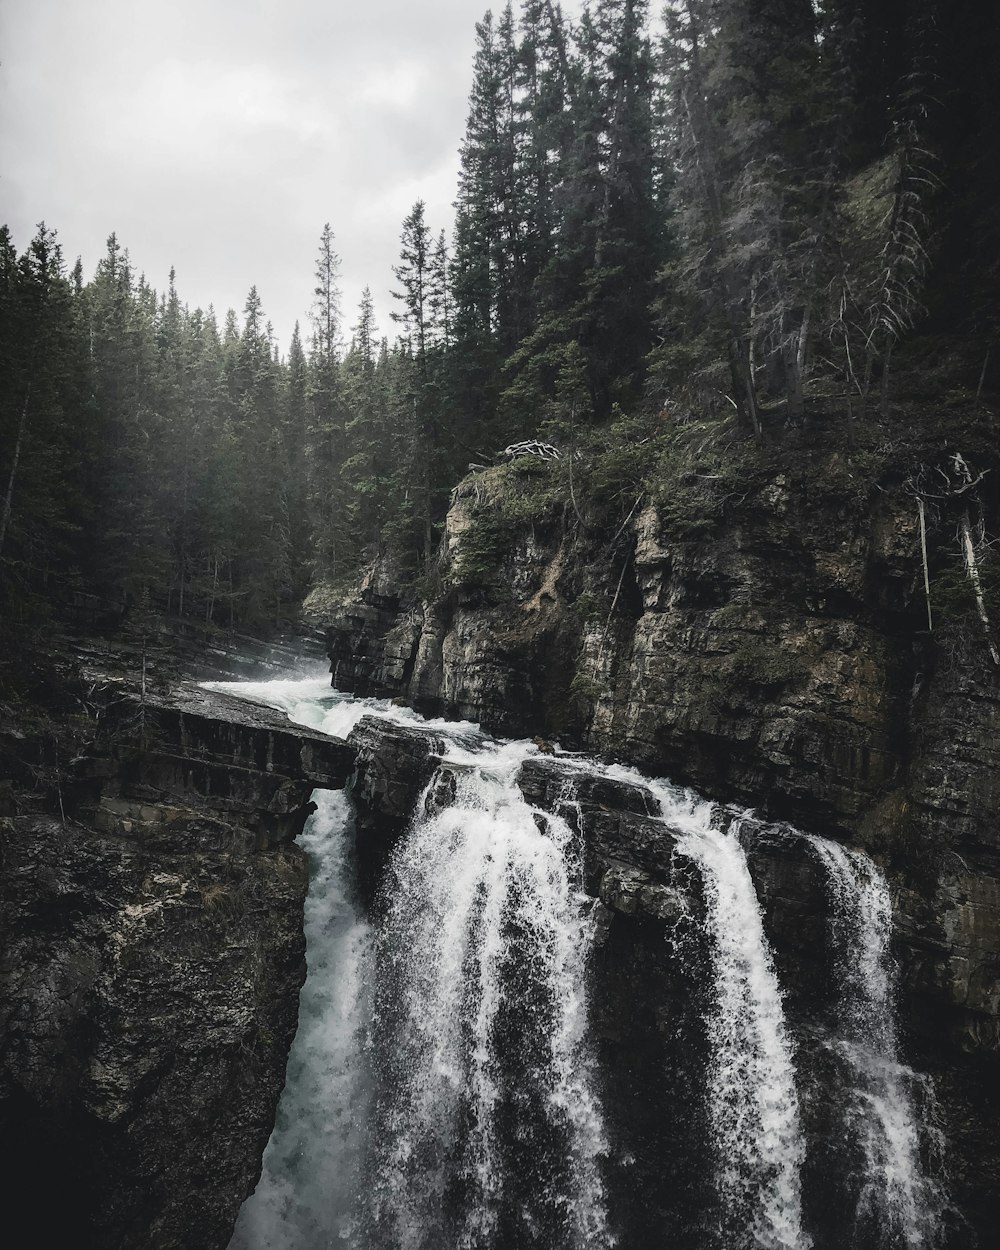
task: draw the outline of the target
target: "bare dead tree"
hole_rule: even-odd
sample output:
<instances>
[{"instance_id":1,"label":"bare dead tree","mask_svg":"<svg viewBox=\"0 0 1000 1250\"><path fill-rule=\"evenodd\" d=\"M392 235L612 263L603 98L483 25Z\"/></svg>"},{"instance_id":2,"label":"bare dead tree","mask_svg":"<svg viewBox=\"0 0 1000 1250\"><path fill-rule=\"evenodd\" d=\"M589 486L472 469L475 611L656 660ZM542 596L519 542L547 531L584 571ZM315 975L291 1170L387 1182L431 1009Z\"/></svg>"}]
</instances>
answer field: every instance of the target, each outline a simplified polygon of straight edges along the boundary
<instances>
[{"instance_id":1,"label":"bare dead tree","mask_svg":"<svg viewBox=\"0 0 1000 1250\"><path fill-rule=\"evenodd\" d=\"M948 470L936 468L929 482L927 469L908 481L905 488L917 498L924 580L929 630L933 628L931 608L925 518L925 500L932 499L944 502L959 499L964 503L958 519L957 534L962 559L972 591L978 617L993 665L1000 669L1000 653L986 602L977 550L986 541L983 521L973 522L971 501L975 499L974 492L990 470L984 470L975 474L961 453L956 451L949 457Z\"/></svg>"}]
</instances>

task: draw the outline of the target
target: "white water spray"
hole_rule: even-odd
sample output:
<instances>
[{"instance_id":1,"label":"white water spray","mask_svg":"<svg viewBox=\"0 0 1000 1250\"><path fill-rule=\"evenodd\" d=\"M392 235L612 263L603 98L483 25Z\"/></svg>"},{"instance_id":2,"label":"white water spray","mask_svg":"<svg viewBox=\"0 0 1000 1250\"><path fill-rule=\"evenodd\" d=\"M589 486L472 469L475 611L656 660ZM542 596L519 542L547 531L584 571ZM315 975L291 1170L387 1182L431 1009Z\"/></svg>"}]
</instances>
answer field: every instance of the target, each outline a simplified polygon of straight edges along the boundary
<instances>
[{"instance_id":1,"label":"white water spray","mask_svg":"<svg viewBox=\"0 0 1000 1250\"><path fill-rule=\"evenodd\" d=\"M457 750L424 795L423 810L396 855L386 890L388 912L379 942L379 995L374 1033L376 1051L385 1059L374 1159L372 1218L377 1240L406 1249L452 1246L480 1249L496 1244L594 1250L614 1244L607 1228L599 1160L607 1148L587 1035L586 961L590 940L589 910L572 871L571 830L561 818L532 811L513 781L529 746L512 744L472 756Z\"/></svg>"},{"instance_id":2,"label":"white water spray","mask_svg":"<svg viewBox=\"0 0 1000 1250\"><path fill-rule=\"evenodd\" d=\"M660 804L663 820L682 835L676 847L700 868L705 889L706 925L713 952L713 987L706 1023L711 1050L708 1065L708 1099L718 1165L716 1178L729 1245L753 1245L764 1250L806 1250L812 1243L803 1227L800 1174L805 1152L795 1080L793 1053L786 1027L782 1000L754 886L739 838L739 819L720 830L713 805L658 781L649 785Z\"/></svg>"},{"instance_id":3,"label":"white water spray","mask_svg":"<svg viewBox=\"0 0 1000 1250\"><path fill-rule=\"evenodd\" d=\"M348 1239L352 1227L367 1115L369 1081L360 1037L367 1021L371 941L370 926L361 916L354 900L349 854L350 812L348 800L342 792L316 791L317 811L310 817L300 841L310 860L310 885L304 911L308 969L299 1004L299 1025L289 1057L285 1086L257 1188L241 1209L231 1250L325 1250Z\"/></svg>"},{"instance_id":4,"label":"white water spray","mask_svg":"<svg viewBox=\"0 0 1000 1250\"><path fill-rule=\"evenodd\" d=\"M258 1190L242 1211L232 1250L326 1250L339 1243L407 1250L486 1250L499 1245L565 1250L602 1250L611 1245L600 1161L608 1149L587 1028L586 970L592 936L571 827L560 817L530 808L514 781L532 746L488 742L472 726L423 721L409 710L337 695L322 679L213 685L279 708L299 723L344 738L363 715L444 732L449 740L444 766L425 793L388 876L377 940L353 907L342 796L325 795L303 838L315 868L306 914L309 970L286 1087ZM803 1224L800 1175L805 1152L790 1042L780 992L737 822L722 828L712 805L632 770L564 760L570 772L599 772L646 787L703 881L712 970L706 1015L708 1104L719 1201L718 1243L732 1250L810 1250ZM892 1250L935 1250L938 1195L920 1172L920 1133L910 1092L919 1078L898 1064L888 946L891 918L886 885L867 857L810 837L828 872L840 983L841 1051L853 1076L850 1121L864 1157L858 1225ZM359 1037L370 1016L367 1052Z\"/></svg>"},{"instance_id":5,"label":"white water spray","mask_svg":"<svg viewBox=\"0 0 1000 1250\"><path fill-rule=\"evenodd\" d=\"M478 734L478 726L470 722L455 722L423 718L409 708L390 704L384 700L348 696L331 689L328 676L251 682L217 681L200 683L205 689L260 703L284 712L294 722L336 738L345 739L363 717L373 715L390 723L419 728L426 731L445 730L450 736L460 738Z\"/></svg>"},{"instance_id":6,"label":"white water spray","mask_svg":"<svg viewBox=\"0 0 1000 1250\"><path fill-rule=\"evenodd\" d=\"M921 1163L921 1126L912 1094L922 1078L899 1062L894 1009L894 970L889 948L892 928L891 900L886 880L872 860L862 852L810 835L807 840L824 866L831 904L830 925L835 953L839 1001L839 1049L846 1061L853 1087L850 1092L849 1119L863 1152L863 1170L857 1212L858 1224L879 1230L880 1244L925 1250L937 1245L940 1233L942 1196L938 1186L926 1176Z\"/></svg>"},{"instance_id":7,"label":"white water spray","mask_svg":"<svg viewBox=\"0 0 1000 1250\"><path fill-rule=\"evenodd\" d=\"M391 871L375 966L371 931L353 907L342 795L315 795L321 805L302 838L315 866L305 915L310 972L300 1000L300 1026L289 1061L287 1084L257 1190L242 1210L231 1250L318 1250L342 1242L388 1244L401 1249L448 1245L486 1250L501 1239L548 1250L601 1250L615 1244L607 1226L600 1158L607 1148L587 1032L586 964L591 939L590 906L582 892L568 824L529 809L514 779L533 746L484 742L474 725L423 720L407 709L337 695L322 678L283 681L206 683L210 688L277 707L298 723L343 738L364 715L448 733L447 775L455 789L435 801L431 784ZM359 1037L371 1006L365 986L370 986L380 1006L365 1051Z\"/></svg>"}]
</instances>

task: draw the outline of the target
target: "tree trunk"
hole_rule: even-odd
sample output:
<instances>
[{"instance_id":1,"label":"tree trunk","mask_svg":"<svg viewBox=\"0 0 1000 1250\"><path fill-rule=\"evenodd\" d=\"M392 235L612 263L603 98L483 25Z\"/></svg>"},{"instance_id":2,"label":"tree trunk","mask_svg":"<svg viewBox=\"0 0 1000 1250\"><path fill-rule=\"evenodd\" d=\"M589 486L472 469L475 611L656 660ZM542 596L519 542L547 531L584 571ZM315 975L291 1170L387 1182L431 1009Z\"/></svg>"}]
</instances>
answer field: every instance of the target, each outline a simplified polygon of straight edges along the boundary
<instances>
[{"instance_id":1,"label":"tree trunk","mask_svg":"<svg viewBox=\"0 0 1000 1250\"><path fill-rule=\"evenodd\" d=\"M873 359L870 350L866 358L863 380L861 385L859 409L859 418L864 419L867 415L867 406L873 368Z\"/></svg>"},{"instance_id":2,"label":"tree trunk","mask_svg":"<svg viewBox=\"0 0 1000 1250\"><path fill-rule=\"evenodd\" d=\"M986 351L983 364L978 383L975 399L976 404L980 403L983 388L987 372L992 346L991 344Z\"/></svg>"},{"instance_id":3,"label":"tree trunk","mask_svg":"<svg viewBox=\"0 0 1000 1250\"><path fill-rule=\"evenodd\" d=\"M762 433L755 387L749 364L749 348L734 333L730 349L731 366L735 372L734 381L738 394L742 391L742 400L741 409L749 422L755 438L761 440Z\"/></svg>"},{"instance_id":4,"label":"tree trunk","mask_svg":"<svg viewBox=\"0 0 1000 1250\"><path fill-rule=\"evenodd\" d=\"M4 503L2 517L0 517L0 558L2 554L11 512L13 495L26 424L30 395L30 382L26 388L24 401L21 412L11 468Z\"/></svg>"},{"instance_id":5,"label":"tree trunk","mask_svg":"<svg viewBox=\"0 0 1000 1250\"><path fill-rule=\"evenodd\" d=\"M893 344L891 339L887 345L882 367L880 395L880 412L883 419L887 419L889 414L890 374L891 359Z\"/></svg>"},{"instance_id":6,"label":"tree trunk","mask_svg":"<svg viewBox=\"0 0 1000 1250\"><path fill-rule=\"evenodd\" d=\"M211 624L214 611L214 607L218 584L218 554L216 551L213 557L209 557L213 565L213 579L211 589L208 600L206 615L206 624Z\"/></svg>"},{"instance_id":7,"label":"tree trunk","mask_svg":"<svg viewBox=\"0 0 1000 1250\"><path fill-rule=\"evenodd\" d=\"M788 422L801 427L803 421L804 403L802 376L799 365L798 353L797 348L786 353L786 390L788 413Z\"/></svg>"},{"instance_id":8,"label":"tree trunk","mask_svg":"<svg viewBox=\"0 0 1000 1250\"><path fill-rule=\"evenodd\" d=\"M811 324L811 303L807 302L799 328L792 365L792 385L790 399L792 414L801 422L804 417L804 377L807 361L808 340Z\"/></svg>"},{"instance_id":9,"label":"tree trunk","mask_svg":"<svg viewBox=\"0 0 1000 1250\"><path fill-rule=\"evenodd\" d=\"M973 588L980 620L982 624L988 647L994 665L1000 668L1000 654L994 641L990 622L984 599L971 533L971 527L968 510L963 514L960 524L960 533L967 572Z\"/></svg>"},{"instance_id":10,"label":"tree trunk","mask_svg":"<svg viewBox=\"0 0 1000 1250\"><path fill-rule=\"evenodd\" d=\"M188 488L188 464L185 456L182 478L182 503L180 541L180 578L179 601L179 616L183 619L184 613L186 563Z\"/></svg>"},{"instance_id":11,"label":"tree trunk","mask_svg":"<svg viewBox=\"0 0 1000 1250\"><path fill-rule=\"evenodd\" d=\"M425 571L428 576L432 574L433 562L432 546L433 542L433 533L431 507L431 495L429 478L425 478L424 491L423 525L424 531L424 555Z\"/></svg>"},{"instance_id":12,"label":"tree trunk","mask_svg":"<svg viewBox=\"0 0 1000 1250\"><path fill-rule=\"evenodd\" d=\"M933 633L932 609L930 591L926 536L925 507L923 499L917 497L922 560L928 623L928 631Z\"/></svg>"}]
</instances>

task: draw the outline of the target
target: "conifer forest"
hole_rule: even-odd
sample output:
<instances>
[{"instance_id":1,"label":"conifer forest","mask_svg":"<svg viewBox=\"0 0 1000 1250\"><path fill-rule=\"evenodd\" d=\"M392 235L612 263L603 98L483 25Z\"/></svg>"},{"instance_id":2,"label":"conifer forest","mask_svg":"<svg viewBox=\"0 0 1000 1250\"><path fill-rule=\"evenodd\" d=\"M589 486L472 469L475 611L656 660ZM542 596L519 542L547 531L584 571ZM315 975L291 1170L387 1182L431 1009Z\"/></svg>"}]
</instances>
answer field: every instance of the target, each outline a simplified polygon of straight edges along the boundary
<instances>
[{"instance_id":1,"label":"conifer forest","mask_svg":"<svg viewBox=\"0 0 1000 1250\"><path fill-rule=\"evenodd\" d=\"M430 576L450 490L471 464L491 464L509 443L530 438L585 452L579 472L600 478L588 489L631 497L689 422L710 420L740 445L808 436L833 414L862 437L874 422L905 421L906 396L963 389L977 395L997 387L1000 271L997 15L991 4L934 0L674 0L652 18L646 0L596 0L572 23L554 3L531 0L480 20L452 232L441 230L418 200L401 224L391 324L377 325L368 295L356 310L341 308L334 222L319 234L314 303L288 345L277 342L253 285L240 311L190 308L172 271L158 287L132 264L125 241L113 233L93 274L63 255L55 223L42 223L22 255L0 234L0 488L0 579L5 630L39 619L79 589L224 626L266 627L289 617L312 586L349 579L379 552L390 551L413 579Z\"/></svg>"}]
</instances>

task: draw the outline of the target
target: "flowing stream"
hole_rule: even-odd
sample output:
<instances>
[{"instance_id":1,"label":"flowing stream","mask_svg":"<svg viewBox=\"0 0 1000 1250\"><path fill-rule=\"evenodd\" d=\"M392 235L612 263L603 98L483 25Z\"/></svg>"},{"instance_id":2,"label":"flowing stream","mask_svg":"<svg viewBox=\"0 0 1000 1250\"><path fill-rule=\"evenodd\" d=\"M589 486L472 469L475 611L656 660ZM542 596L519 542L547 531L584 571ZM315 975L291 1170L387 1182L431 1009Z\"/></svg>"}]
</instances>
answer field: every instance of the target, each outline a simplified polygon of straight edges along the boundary
<instances>
[{"instance_id":1,"label":"flowing stream","mask_svg":"<svg viewBox=\"0 0 1000 1250\"><path fill-rule=\"evenodd\" d=\"M233 1250L319 1250L351 1236L368 1120L370 1081L362 1036L368 1020L372 954L371 927L356 905L350 855L350 808L344 792L316 791L317 810L310 818L300 840L310 861L310 886L304 916L308 969L299 1004L299 1025L288 1062L285 1088L263 1162L262 1176L253 1196L242 1207L232 1243Z\"/></svg>"},{"instance_id":2,"label":"flowing stream","mask_svg":"<svg viewBox=\"0 0 1000 1250\"><path fill-rule=\"evenodd\" d=\"M801 1175L805 1154L794 1049L737 818L722 817L717 806L628 769L565 757L565 802L557 815L530 807L516 781L534 745L491 741L471 725L425 721L406 709L337 695L323 678L211 685L280 708L300 724L343 738L365 714L436 731L446 744L441 763L416 805L410 826L394 852L370 920L355 892L350 801L344 793L316 791L317 808L301 838L312 868L306 909L307 975L286 1083L258 1188L242 1209L230 1250L327 1250L340 1244L362 1250L602 1250L617 1243L606 1180L610 1141L588 1002L595 905L583 892L579 822L573 821L575 776L599 774L643 787L676 848L701 874L709 980L704 997L704 1094L717 1212L709 1218L711 1250L810 1250L814 1240L804 1223ZM837 1043L851 1075L847 1116L863 1157L856 1222L871 1244L894 1250L928 1250L935 1245L936 1192L921 1170L921 1128L910 1091L917 1077L898 1063L889 942L892 916L885 882L868 857L809 835L806 840L827 871L840 1029Z\"/></svg>"}]
</instances>

